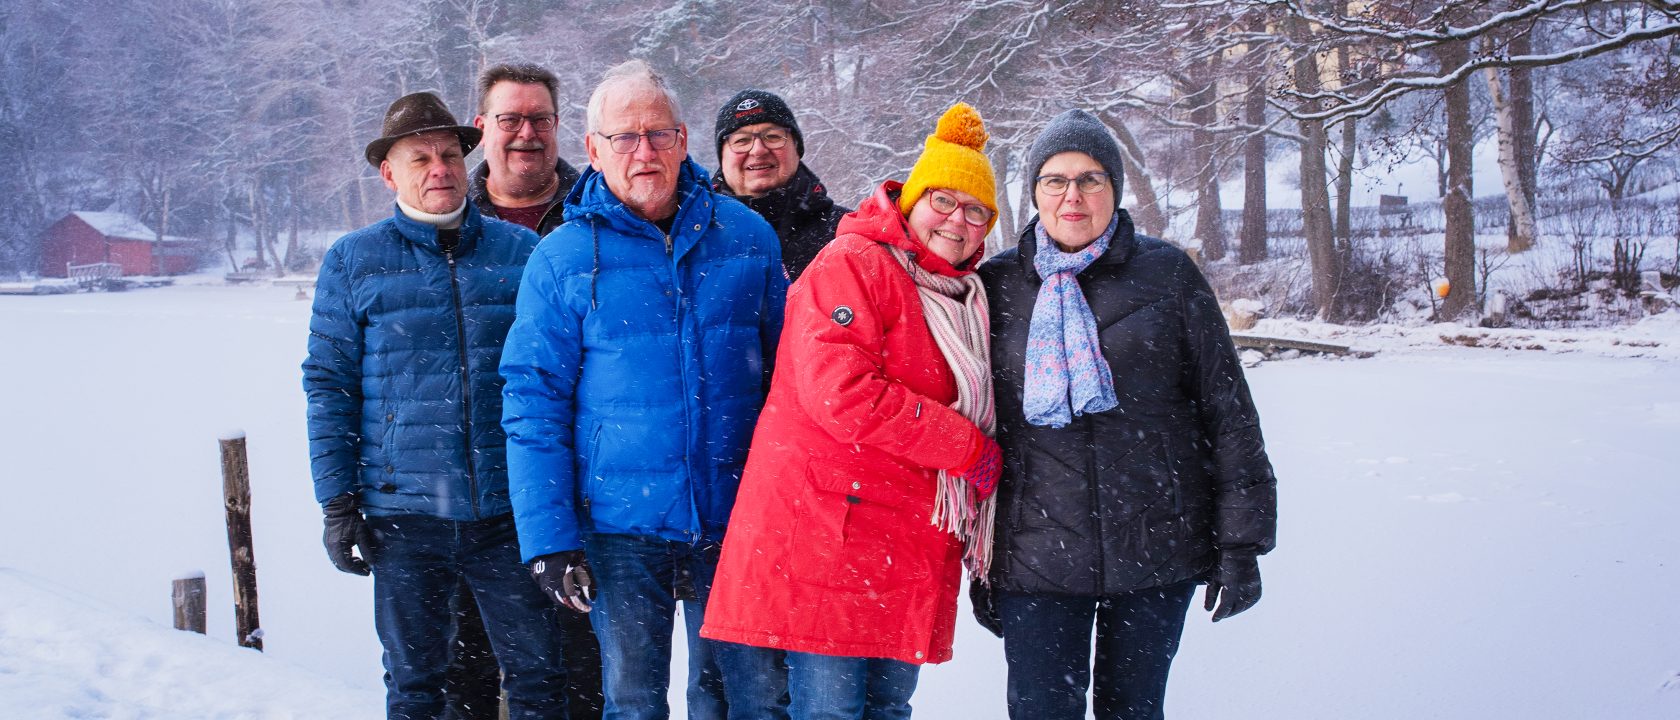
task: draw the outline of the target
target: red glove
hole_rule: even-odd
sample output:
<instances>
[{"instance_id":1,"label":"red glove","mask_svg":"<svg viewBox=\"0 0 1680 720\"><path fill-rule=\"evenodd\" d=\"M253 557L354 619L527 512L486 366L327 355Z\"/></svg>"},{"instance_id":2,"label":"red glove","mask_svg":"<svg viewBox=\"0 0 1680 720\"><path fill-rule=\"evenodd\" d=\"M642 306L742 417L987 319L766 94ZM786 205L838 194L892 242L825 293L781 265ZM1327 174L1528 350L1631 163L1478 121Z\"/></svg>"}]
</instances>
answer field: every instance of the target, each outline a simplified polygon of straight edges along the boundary
<instances>
[{"instance_id":1,"label":"red glove","mask_svg":"<svg viewBox=\"0 0 1680 720\"><path fill-rule=\"evenodd\" d=\"M977 500L983 502L995 492L1002 470L1001 447L991 438L982 436L983 444L964 466L952 469L948 471L963 478L975 489Z\"/></svg>"}]
</instances>

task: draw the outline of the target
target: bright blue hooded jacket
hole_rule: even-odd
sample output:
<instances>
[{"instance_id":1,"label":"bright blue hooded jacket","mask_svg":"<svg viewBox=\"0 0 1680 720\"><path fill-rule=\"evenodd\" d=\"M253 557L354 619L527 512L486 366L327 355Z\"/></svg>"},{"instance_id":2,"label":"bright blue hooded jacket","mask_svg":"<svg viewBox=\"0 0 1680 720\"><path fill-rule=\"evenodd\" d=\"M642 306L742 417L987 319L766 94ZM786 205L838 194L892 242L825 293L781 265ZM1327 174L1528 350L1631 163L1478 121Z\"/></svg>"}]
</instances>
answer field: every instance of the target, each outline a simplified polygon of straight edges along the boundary
<instances>
[{"instance_id":1,"label":"bright blue hooded jacket","mask_svg":"<svg viewBox=\"0 0 1680 720\"><path fill-rule=\"evenodd\" d=\"M440 250L436 228L395 212L393 217L345 235L325 254L317 281L303 381L308 398L309 440L317 501L324 502L345 492L358 494L362 511L371 515L420 514L456 520L490 518L510 512L498 366L504 339L514 317L520 274L539 238L531 230L481 215L468 201L454 252Z\"/></svg>"},{"instance_id":2,"label":"bright blue hooded jacket","mask_svg":"<svg viewBox=\"0 0 1680 720\"><path fill-rule=\"evenodd\" d=\"M690 158L682 163L677 190L680 204L668 236L615 198L599 171L587 169L566 199L565 222L540 242L523 275L517 315L501 360L511 497L524 559L582 547L583 532L627 534L684 542L722 540L779 340L787 286L776 235L761 217L733 199L712 192L705 171Z\"/></svg>"}]
</instances>

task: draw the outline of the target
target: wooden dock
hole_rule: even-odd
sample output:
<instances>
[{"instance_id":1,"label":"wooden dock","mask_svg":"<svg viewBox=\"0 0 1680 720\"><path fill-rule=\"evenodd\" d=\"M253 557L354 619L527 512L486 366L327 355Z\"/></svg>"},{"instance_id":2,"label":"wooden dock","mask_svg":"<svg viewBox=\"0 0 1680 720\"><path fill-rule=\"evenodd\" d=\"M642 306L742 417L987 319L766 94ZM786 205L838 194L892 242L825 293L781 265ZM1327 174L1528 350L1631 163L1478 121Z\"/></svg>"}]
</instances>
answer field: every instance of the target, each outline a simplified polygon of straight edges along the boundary
<instances>
[{"instance_id":1,"label":"wooden dock","mask_svg":"<svg viewBox=\"0 0 1680 720\"><path fill-rule=\"evenodd\" d=\"M1243 334L1233 334L1232 338L1236 347L1255 349L1268 353L1272 353L1290 350L1312 353L1340 355L1352 355L1356 357L1368 357L1374 353L1355 351L1348 346L1322 342Z\"/></svg>"}]
</instances>

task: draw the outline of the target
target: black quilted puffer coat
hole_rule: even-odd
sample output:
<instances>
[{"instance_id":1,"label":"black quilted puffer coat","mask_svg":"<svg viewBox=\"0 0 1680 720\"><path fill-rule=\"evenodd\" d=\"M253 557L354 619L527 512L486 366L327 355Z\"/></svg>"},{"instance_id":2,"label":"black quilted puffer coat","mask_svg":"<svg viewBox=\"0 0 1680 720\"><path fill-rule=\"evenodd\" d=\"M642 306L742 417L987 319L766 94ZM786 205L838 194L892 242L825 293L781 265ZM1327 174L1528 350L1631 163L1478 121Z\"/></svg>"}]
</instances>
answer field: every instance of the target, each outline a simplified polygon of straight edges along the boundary
<instances>
[{"instance_id":1,"label":"black quilted puffer coat","mask_svg":"<svg viewBox=\"0 0 1680 720\"><path fill-rule=\"evenodd\" d=\"M999 437L1006 463L1000 488L992 576L998 591L1104 596L1205 578L1222 551L1265 553L1275 544L1276 486L1248 388L1215 295L1186 253L1162 240L1138 235L1123 209L1110 249L1077 277L1097 322L1102 351L1112 371L1118 406L1098 414L1076 416L1068 426L1054 429L1027 424L1022 407L1025 353L1030 322L1041 281L1033 266L1036 218L1022 233L1017 248L1000 253L981 268L991 307Z\"/></svg>"}]
</instances>

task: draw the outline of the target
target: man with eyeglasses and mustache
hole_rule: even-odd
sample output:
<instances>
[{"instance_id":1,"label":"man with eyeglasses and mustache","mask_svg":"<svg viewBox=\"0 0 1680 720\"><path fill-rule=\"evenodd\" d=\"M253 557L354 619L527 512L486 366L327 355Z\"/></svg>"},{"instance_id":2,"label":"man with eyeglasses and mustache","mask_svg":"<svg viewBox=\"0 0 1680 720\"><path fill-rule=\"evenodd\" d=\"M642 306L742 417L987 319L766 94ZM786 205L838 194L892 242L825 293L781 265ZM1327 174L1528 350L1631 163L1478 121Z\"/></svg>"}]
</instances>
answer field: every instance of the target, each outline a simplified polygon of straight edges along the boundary
<instances>
[{"instance_id":1,"label":"man with eyeglasses and mustache","mask_svg":"<svg viewBox=\"0 0 1680 720\"><path fill-rule=\"evenodd\" d=\"M719 172L713 179L713 189L732 195L765 218L773 226L782 244L783 262L790 279L797 279L818 253L835 235L841 217L851 211L831 201L822 182L803 162L805 147L802 134L791 110L782 98L764 90L746 89L731 97L718 112L715 127Z\"/></svg>"},{"instance_id":2,"label":"man with eyeglasses and mustache","mask_svg":"<svg viewBox=\"0 0 1680 720\"><path fill-rule=\"evenodd\" d=\"M478 78L479 112L472 124L483 132L483 159L470 176L469 197L482 214L521 225L544 236L563 221L563 199L578 178L578 171L557 154L557 78L551 71L533 64L500 64L486 69ZM452 603L457 623L446 687L448 706L445 720L496 720L498 705L498 669L479 620L478 608L470 593L458 592ZM571 720L597 720L601 715L600 661L598 644L586 618L570 613L560 613L560 631L565 648L568 707Z\"/></svg>"},{"instance_id":3,"label":"man with eyeglasses and mustache","mask_svg":"<svg viewBox=\"0 0 1680 720\"><path fill-rule=\"evenodd\" d=\"M557 153L557 78L552 72L533 64L500 64L483 71L478 81L481 109L472 124L483 131L484 160L472 172L470 197L484 214L528 227L543 236L563 222L563 201L580 174Z\"/></svg>"},{"instance_id":4,"label":"man with eyeglasses and mustache","mask_svg":"<svg viewBox=\"0 0 1680 720\"><path fill-rule=\"evenodd\" d=\"M750 440L771 376L787 289L778 240L765 220L727 196L712 191L706 170L687 156L688 135L674 91L645 61L633 60L609 69L588 101L586 143L590 165L566 198L565 222L538 245L526 268L501 364L511 495L523 558L547 597L571 612L587 613L601 645L606 716L626 720L666 718L676 606L681 602L688 647L688 718L785 717L786 677L776 657L744 648L740 655L698 635Z\"/></svg>"}]
</instances>

